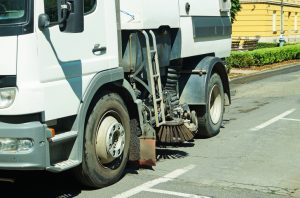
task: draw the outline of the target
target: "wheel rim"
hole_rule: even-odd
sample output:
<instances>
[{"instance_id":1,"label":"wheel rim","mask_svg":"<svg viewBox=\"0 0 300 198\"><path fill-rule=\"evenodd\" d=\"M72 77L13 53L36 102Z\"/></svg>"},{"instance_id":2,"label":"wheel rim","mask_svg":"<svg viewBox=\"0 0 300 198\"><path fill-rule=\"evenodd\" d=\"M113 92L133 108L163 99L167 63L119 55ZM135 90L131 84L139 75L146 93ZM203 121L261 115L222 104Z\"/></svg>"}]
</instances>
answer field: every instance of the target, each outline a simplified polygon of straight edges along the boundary
<instances>
[{"instance_id":1,"label":"wheel rim","mask_svg":"<svg viewBox=\"0 0 300 198\"><path fill-rule=\"evenodd\" d=\"M103 116L103 117L100 121L98 129L96 147L96 152L98 157L101 164L107 164L112 162L116 159L120 157L123 153L125 146L125 130L121 122L118 121L114 115L117 113L112 113L110 112Z\"/></svg>"},{"instance_id":2,"label":"wheel rim","mask_svg":"<svg viewBox=\"0 0 300 198\"><path fill-rule=\"evenodd\" d=\"M209 100L209 104L210 118L213 123L216 124L218 123L221 117L222 111L222 105L221 94L220 89L218 85L214 85L212 89L211 90Z\"/></svg>"}]
</instances>

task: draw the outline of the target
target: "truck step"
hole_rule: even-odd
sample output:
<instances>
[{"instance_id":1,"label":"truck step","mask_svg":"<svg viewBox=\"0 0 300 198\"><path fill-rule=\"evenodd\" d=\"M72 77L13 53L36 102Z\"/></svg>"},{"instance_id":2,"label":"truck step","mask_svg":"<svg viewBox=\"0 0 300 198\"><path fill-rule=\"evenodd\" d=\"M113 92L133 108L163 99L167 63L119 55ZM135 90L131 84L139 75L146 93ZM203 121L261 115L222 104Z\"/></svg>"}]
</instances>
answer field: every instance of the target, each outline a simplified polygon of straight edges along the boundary
<instances>
[{"instance_id":1,"label":"truck step","mask_svg":"<svg viewBox=\"0 0 300 198\"><path fill-rule=\"evenodd\" d=\"M76 160L72 160L71 159L57 163L52 166L47 168L47 171L54 172L61 172L72 168L80 164L81 162Z\"/></svg>"}]
</instances>

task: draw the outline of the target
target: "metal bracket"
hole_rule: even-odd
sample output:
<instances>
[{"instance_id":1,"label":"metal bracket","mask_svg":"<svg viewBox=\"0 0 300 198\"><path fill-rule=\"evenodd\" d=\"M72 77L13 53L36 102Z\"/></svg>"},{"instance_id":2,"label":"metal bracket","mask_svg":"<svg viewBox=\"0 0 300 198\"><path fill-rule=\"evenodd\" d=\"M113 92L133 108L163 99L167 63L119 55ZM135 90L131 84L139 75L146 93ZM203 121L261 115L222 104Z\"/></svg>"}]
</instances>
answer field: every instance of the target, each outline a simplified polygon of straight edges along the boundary
<instances>
[{"instance_id":1,"label":"metal bracket","mask_svg":"<svg viewBox=\"0 0 300 198\"><path fill-rule=\"evenodd\" d=\"M207 73L207 71L205 70L200 70L197 69L193 70L182 70L178 73L185 74L196 74L202 76L202 75L206 75Z\"/></svg>"}]
</instances>

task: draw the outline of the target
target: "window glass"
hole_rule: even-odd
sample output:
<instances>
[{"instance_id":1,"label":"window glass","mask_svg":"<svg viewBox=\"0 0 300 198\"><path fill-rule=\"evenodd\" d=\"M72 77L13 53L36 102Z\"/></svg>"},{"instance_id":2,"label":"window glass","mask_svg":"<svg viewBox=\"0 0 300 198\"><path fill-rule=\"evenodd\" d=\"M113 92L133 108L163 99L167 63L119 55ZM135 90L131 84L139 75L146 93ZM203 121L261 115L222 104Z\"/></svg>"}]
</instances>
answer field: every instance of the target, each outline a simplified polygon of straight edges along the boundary
<instances>
[{"instance_id":1,"label":"window glass","mask_svg":"<svg viewBox=\"0 0 300 198\"><path fill-rule=\"evenodd\" d=\"M58 15L57 10L58 12L57 5L57 0L44 0L45 9L45 13L49 16L51 22L59 21L58 20ZM96 0L84 0L84 13L87 13L92 11L95 6L96 2Z\"/></svg>"},{"instance_id":2,"label":"window glass","mask_svg":"<svg viewBox=\"0 0 300 198\"><path fill-rule=\"evenodd\" d=\"M54 22L58 21L58 13L57 4L57 0L44 0L45 12L48 15L51 22Z\"/></svg>"},{"instance_id":3,"label":"window glass","mask_svg":"<svg viewBox=\"0 0 300 198\"><path fill-rule=\"evenodd\" d=\"M96 2L96 0L84 0L84 12L86 13L90 12L94 9Z\"/></svg>"},{"instance_id":4,"label":"window glass","mask_svg":"<svg viewBox=\"0 0 300 198\"><path fill-rule=\"evenodd\" d=\"M26 15L26 7L27 1L25 0L0 0L0 24L4 24L15 23L24 22L26 18L25 13Z\"/></svg>"},{"instance_id":5,"label":"window glass","mask_svg":"<svg viewBox=\"0 0 300 198\"><path fill-rule=\"evenodd\" d=\"M276 22L277 20L277 16L276 11L273 11L272 20L272 30L275 34L277 30L276 28L277 28Z\"/></svg>"},{"instance_id":6,"label":"window glass","mask_svg":"<svg viewBox=\"0 0 300 198\"><path fill-rule=\"evenodd\" d=\"M295 13L294 20L294 32L297 32L298 30L298 13Z\"/></svg>"}]
</instances>

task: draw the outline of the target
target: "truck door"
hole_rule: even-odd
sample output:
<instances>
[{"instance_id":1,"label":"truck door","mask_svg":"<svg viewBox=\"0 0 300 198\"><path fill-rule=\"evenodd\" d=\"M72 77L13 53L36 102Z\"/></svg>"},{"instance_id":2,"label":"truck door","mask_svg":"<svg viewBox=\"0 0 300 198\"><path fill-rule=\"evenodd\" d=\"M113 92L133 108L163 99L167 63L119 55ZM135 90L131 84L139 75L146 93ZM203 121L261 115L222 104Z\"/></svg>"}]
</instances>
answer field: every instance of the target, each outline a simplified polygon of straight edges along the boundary
<instances>
[{"instance_id":1,"label":"truck door","mask_svg":"<svg viewBox=\"0 0 300 198\"><path fill-rule=\"evenodd\" d=\"M76 114L81 100L87 86L95 74L103 70L107 70L118 66L118 47L117 30L115 6L115 1L107 0L84 0L84 31L80 33L65 33L60 31L59 25L51 26L43 30L37 30L38 40L38 51L40 70L40 80L45 91L45 119L49 120ZM41 14L46 13L49 17L51 22L58 22L58 15L57 2L62 0L43 0L41 1L36 1L36 12ZM101 48L101 50L92 50Z\"/></svg>"}]
</instances>

